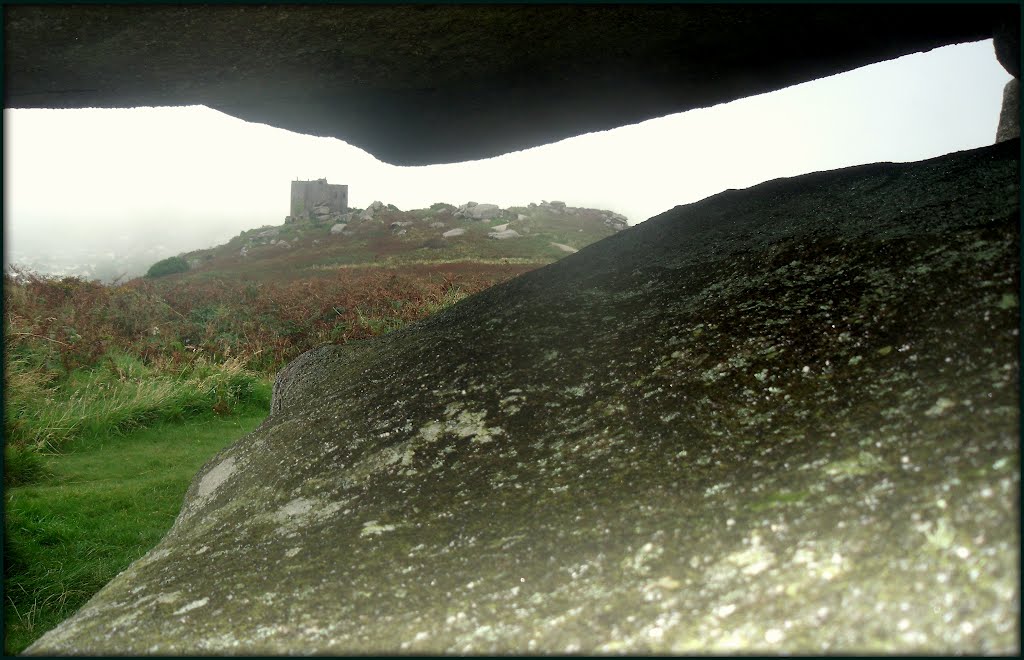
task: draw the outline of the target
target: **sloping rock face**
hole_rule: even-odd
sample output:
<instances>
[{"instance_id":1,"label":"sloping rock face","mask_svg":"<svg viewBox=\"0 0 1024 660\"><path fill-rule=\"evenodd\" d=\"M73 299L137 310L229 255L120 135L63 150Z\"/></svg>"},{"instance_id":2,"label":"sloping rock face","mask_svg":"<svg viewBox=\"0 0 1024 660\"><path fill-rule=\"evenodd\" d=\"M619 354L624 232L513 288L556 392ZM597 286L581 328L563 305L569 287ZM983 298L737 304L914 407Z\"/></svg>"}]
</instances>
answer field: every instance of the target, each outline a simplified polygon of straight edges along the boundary
<instances>
[{"instance_id":1,"label":"sloping rock face","mask_svg":"<svg viewBox=\"0 0 1024 660\"><path fill-rule=\"evenodd\" d=\"M699 107L708 107L931 48L992 37L996 28L1015 36L1020 29L1017 5L754 6L726 5L599 6L565 5L270 6L68 5L6 6L4 12L5 108L135 107L202 104L246 120L309 134L339 138L393 164L412 165L479 159Z\"/></svg>"},{"instance_id":2,"label":"sloping rock face","mask_svg":"<svg viewBox=\"0 0 1024 660\"><path fill-rule=\"evenodd\" d=\"M257 430L214 458L195 478L176 524L161 543L97 594L83 609L29 649L30 653L543 652L831 651L1013 653L1019 642L1018 432L1019 140L914 164L878 164L769 182L675 209L450 308L425 322L374 340L312 350L281 373L270 418Z\"/></svg>"}]
</instances>

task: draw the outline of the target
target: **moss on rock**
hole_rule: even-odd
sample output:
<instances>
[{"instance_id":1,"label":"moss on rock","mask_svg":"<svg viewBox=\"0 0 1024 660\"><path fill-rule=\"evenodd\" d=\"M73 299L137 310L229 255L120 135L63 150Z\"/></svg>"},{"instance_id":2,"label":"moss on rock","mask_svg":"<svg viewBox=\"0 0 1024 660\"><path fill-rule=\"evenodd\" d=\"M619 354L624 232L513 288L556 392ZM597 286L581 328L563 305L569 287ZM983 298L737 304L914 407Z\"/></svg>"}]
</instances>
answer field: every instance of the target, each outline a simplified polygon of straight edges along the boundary
<instances>
[{"instance_id":1,"label":"moss on rock","mask_svg":"<svg viewBox=\"0 0 1024 660\"><path fill-rule=\"evenodd\" d=\"M863 652L1014 653L1019 642L1018 308L1019 272L1018 142L915 163L871 165L771 182L682 206L543 268L464 300L424 322L356 346L324 348L293 363L279 381L272 415L259 429L219 455L196 477L177 524L154 550L109 584L87 606L28 650L36 654L78 653L629 652Z\"/></svg>"}]
</instances>

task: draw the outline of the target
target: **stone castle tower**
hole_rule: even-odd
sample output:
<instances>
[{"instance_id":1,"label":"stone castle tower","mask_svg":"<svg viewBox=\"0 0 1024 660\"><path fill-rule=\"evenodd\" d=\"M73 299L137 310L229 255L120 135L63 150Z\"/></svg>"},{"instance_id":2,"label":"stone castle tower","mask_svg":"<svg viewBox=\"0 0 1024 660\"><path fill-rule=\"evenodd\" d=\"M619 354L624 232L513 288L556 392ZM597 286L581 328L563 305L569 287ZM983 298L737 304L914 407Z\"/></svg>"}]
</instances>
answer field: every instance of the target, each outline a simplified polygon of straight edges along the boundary
<instances>
[{"instance_id":1,"label":"stone castle tower","mask_svg":"<svg viewBox=\"0 0 1024 660\"><path fill-rule=\"evenodd\" d=\"M294 220L302 219L315 220L333 215L338 215L347 211L348 207L348 185L328 184L325 178L308 181L291 181L290 217Z\"/></svg>"}]
</instances>

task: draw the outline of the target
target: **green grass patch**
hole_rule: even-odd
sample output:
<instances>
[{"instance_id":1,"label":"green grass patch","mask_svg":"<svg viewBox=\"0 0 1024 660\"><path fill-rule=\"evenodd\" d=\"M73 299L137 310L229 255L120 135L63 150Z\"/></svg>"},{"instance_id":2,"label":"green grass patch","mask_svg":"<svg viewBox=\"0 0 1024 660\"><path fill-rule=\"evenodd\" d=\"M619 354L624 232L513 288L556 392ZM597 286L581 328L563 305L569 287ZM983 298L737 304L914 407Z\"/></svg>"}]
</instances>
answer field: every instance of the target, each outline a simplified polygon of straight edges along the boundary
<instances>
[{"instance_id":1,"label":"green grass patch","mask_svg":"<svg viewBox=\"0 0 1024 660\"><path fill-rule=\"evenodd\" d=\"M209 417L182 423L162 423L126 435L96 434L75 442L65 454L38 457L47 476L33 485L7 488L4 545L5 619L5 655L15 655L74 612L111 579L154 546L170 528L181 507L184 494L194 475L213 455L253 429L265 418L266 409L228 418Z\"/></svg>"},{"instance_id":2,"label":"green grass patch","mask_svg":"<svg viewBox=\"0 0 1024 660\"><path fill-rule=\"evenodd\" d=\"M17 360L8 361L5 427L7 444L11 447L6 456L18 470L4 472L8 485L23 483L22 476L32 473L19 467L31 465L22 453L24 449L57 452L70 442L95 435L120 434L160 421L178 421L210 413L226 414L241 406L268 407L270 395L270 380L245 370L240 360L228 360L221 364L214 364L200 358L177 368L171 365L147 366L137 358L112 351L92 366L65 373L48 373Z\"/></svg>"}]
</instances>

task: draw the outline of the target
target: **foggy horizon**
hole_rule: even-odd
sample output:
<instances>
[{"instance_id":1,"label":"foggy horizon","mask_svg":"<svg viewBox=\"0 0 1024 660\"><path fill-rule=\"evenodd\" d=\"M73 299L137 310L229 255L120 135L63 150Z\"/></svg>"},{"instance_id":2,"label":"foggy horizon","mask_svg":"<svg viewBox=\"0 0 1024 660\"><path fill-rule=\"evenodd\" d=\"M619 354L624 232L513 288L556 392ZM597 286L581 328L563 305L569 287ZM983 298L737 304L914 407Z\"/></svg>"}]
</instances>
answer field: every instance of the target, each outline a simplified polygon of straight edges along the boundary
<instances>
[{"instance_id":1,"label":"foggy horizon","mask_svg":"<svg viewBox=\"0 0 1024 660\"><path fill-rule=\"evenodd\" d=\"M330 183L349 185L349 206L363 209L375 200L406 210L429 207L433 203L494 203L504 208L560 199L570 206L606 209L626 216L632 226L681 204L691 203L730 188L747 188L767 180L879 161L909 162L993 144L1004 84L1011 78L995 59L991 40L940 48L721 105L668 116L484 160L445 165L406 167L391 166L340 140L310 136L243 121L202 106L108 110L4 110L4 264L57 269L79 266L109 262L103 277L123 266L135 276L162 258L223 243L240 232L265 225L281 225L289 212L290 182L326 178Z\"/></svg>"}]
</instances>

